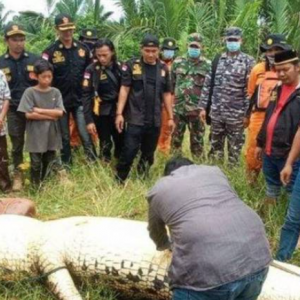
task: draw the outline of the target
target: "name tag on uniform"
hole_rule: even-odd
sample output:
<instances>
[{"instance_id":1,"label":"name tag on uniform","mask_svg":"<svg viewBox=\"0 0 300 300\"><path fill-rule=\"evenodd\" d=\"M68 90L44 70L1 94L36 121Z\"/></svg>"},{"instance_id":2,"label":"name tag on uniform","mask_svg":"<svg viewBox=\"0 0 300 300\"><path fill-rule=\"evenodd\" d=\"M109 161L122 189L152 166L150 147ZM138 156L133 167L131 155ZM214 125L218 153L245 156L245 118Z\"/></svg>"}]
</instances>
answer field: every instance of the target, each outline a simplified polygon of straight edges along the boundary
<instances>
[{"instance_id":1,"label":"name tag on uniform","mask_svg":"<svg viewBox=\"0 0 300 300\"><path fill-rule=\"evenodd\" d=\"M108 78L106 74L104 73L102 73L100 77L100 80L106 80Z\"/></svg>"},{"instance_id":2,"label":"name tag on uniform","mask_svg":"<svg viewBox=\"0 0 300 300\"><path fill-rule=\"evenodd\" d=\"M65 61L65 57L61 54L63 53L59 51L55 51L53 55L53 63L58 63L63 62Z\"/></svg>"},{"instance_id":3,"label":"name tag on uniform","mask_svg":"<svg viewBox=\"0 0 300 300\"><path fill-rule=\"evenodd\" d=\"M164 77L166 76L166 71L162 69L161 72L161 76Z\"/></svg>"},{"instance_id":4,"label":"name tag on uniform","mask_svg":"<svg viewBox=\"0 0 300 300\"><path fill-rule=\"evenodd\" d=\"M132 74L135 75L141 75L142 74L142 70L140 65L138 64L134 64L133 69L133 70Z\"/></svg>"}]
</instances>

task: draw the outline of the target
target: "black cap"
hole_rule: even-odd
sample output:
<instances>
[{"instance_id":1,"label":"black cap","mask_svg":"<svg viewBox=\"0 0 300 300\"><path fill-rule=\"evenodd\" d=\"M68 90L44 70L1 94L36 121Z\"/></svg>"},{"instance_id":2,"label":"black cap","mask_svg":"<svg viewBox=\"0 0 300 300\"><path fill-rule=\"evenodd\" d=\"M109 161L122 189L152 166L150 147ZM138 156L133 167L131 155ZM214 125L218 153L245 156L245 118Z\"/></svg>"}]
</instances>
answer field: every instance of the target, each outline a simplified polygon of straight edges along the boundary
<instances>
[{"instance_id":1,"label":"black cap","mask_svg":"<svg viewBox=\"0 0 300 300\"><path fill-rule=\"evenodd\" d=\"M231 38L241 38L242 36L242 29L238 27L230 27L225 30L224 36L226 39Z\"/></svg>"},{"instance_id":2,"label":"black cap","mask_svg":"<svg viewBox=\"0 0 300 300\"><path fill-rule=\"evenodd\" d=\"M80 39L83 39L95 41L98 40L97 34L97 30L96 29L92 29L89 28L81 30L80 37Z\"/></svg>"},{"instance_id":3,"label":"black cap","mask_svg":"<svg viewBox=\"0 0 300 300\"><path fill-rule=\"evenodd\" d=\"M157 37L151 34L146 34L143 39L141 43L141 46L144 47L159 47L159 41Z\"/></svg>"},{"instance_id":4,"label":"black cap","mask_svg":"<svg viewBox=\"0 0 300 300\"><path fill-rule=\"evenodd\" d=\"M75 25L71 16L65 13L61 13L55 17L55 24L57 28L58 29L62 31L68 30L72 30L76 29Z\"/></svg>"},{"instance_id":5,"label":"black cap","mask_svg":"<svg viewBox=\"0 0 300 300\"><path fill-rule=\"evenodd\" d=\"M283 50L290 50L293 48L287 43L286 38L283 34L269 34L266 38L264 43L260 46L260 50L263 52L264 52L274 47L278 47L282 49Z\"/></svg>"},{"instance_id":6,"label":"black cap","mask_svg":"<svg viewBox=\"0 0 300 300\"><path fill-rule=\"evenodd\" d=\"M275 66L281 65L283 64L295 62L299 61L299 58L297 52L293 50L288 50L280 52L276 54L275 55Z\"/></svg>"},{"instance_id":7,"label":"black cap","mask_svg":"<svg viewBox=\"0 0 300 300\"><path fill-rule=\"evenodd\" d=\"M25 36L26 34L22 26L19 25L14 23L10 23L5 27L4 32L6 38L16 35L21 35Z\"/></svg>"},{"instance_id":8,"label":"black cap","mask_svg":"<svg viewBox=\"0 0 300 300\"><path fill-rule=\"evenodd\" d=\"M173 50L177 50L179 49L177 45L176 44L176 40L172 38L165 38L162 43L161 49Z\"/></svg>"}]
</instances>

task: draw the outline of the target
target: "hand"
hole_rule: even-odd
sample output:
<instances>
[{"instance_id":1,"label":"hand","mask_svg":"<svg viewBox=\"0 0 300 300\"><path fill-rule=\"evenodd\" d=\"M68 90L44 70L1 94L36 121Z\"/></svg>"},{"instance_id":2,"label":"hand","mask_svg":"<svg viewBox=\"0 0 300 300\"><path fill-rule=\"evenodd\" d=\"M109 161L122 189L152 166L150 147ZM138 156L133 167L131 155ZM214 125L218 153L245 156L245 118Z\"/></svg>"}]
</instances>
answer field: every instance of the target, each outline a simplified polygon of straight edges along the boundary
<instances>
[{"instance_id":1,"label":"hand","mask_svg":"<svg viewBox=\"0 0 300 300\"><path fill-rule=\"evenodd\" d=\"M248 117L244 117L243 122L244 129L245 128L247 128L248 127L250 123L250 119Z\"/></svg>"},{"instance_id":2,"label":"hand","mask_svg":"<svg viewBox=\"0 0 300 300\"><path fill-rule=\"evenodd\" d=\"M173 134L174 131L176 126L174 120L173 119L169 119L168 122L168 127L171 135L172 134Z\"/></svg>"},{"instance_id":3,"label":"hand","mask_svg":"<svg viewBox=\"0 0 300 300\"><path fill-rule=\"evenodd\" d=\"M200 114L199 116L202 123L205 124L206 122L206 111L203 109L201 109Z\"/></svg>"},{"instance_id":4,"label":"hand","mask_svg":"<svg viewBox=\"0 0 300 300\"><path fill-rule=\"evenodd\" d=\"M122 132L124 128L124 119L123 115L117 115L115 123L117 131L120 133L122 133Z\"/></svg>"},{"instance_id":5,"label":"hand","mask_svg":"<svg viewBox=\"0 0 300 300\"><path fill-rule=\"evenodd\" d=\"M263 149L260 147L256 147L255 152L255 158L258 160L262 160L262 155Z\"/></svg>"},{"instance_id":6,"label":"hand","mask_svg":"<svg viewBox=\"0 0 300 300\"><path fill-rule=\"evenodd\" d=\"M88 132L90 135L94 135L98 133L97 132L96 127L94 123L89 123L86 127Z\"/></svg>"},{"instance_id":7,"label":"hand","mask_svg":"<svg viewBox=\"0 0 300 300\"><path fill-rule=\"evenodd\" d=\"M280 175L281 182L286 186L290 181L290 179L293 169L292 165L288 164L287 163L281 172Z\"/></svg>"}]
</instances>

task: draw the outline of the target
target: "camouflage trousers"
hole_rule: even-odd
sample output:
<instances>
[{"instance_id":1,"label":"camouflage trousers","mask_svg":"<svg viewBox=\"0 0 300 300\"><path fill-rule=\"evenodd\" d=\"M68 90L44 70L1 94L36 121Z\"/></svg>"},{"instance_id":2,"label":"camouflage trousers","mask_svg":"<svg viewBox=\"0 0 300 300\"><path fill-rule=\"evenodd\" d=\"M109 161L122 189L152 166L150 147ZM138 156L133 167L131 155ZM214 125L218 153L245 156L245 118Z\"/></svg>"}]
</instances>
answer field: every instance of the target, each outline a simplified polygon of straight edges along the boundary
<instances>
[{"instance_id":1,"label":"camouflage trousers","mask_svg":"<svg viewBox=\"0 0 300 300\"><path fill-rule=\"evenodd\" d=\"M245 140L244 133L244 128L242 120L232 121L228 122L227 120L212 119L211 126L211 148L210 155L220 160L224 160L224 156L225 140L227 137L228 149L228 160L230 164L236 164L239 160L242 148Z\"/></svg>"},{"instance_id":2,"label":"camouflage trousers","mask_svg":"<svg viewBox=\"0 0 300 300\"><path fill-rule=\"evenodd\" d=\"M184 135L187 127L188 127L190 134L190 148L192 155L199 157L203 154L203 138L205 130L204 126L202 124L198 115L192 116L175 114L174 118L176 126L175 130L172 137L172 150L175 152L181 152Z\"/></svg>"}]
</instances>

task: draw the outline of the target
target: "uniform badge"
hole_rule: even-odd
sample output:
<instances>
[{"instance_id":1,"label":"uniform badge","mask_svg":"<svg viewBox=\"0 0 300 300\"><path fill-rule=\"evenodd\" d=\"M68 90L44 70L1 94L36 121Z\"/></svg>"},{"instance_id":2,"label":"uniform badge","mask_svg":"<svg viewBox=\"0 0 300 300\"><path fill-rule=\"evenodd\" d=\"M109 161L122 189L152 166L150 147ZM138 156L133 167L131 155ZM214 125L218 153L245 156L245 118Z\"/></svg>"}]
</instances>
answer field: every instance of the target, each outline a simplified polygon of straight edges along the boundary
<instances>
[{"instance_id":1,"label":"uniform badge","mask_svg":"<svg viewBox=\"0 0 300 300\"><path fill-rule=\"evenodd\" d=\"M171 40L168 44L168 46L172 47L173 46L173 42Z\"/></svg>"},{"instance_id":2,"label":"uniform badge","mask_svg":"<svg viewBox=\"0 0 300 300\"><path fill-rule=\"evenodd\" d=\"M271 95L270 100L270 102L273 102L277 100L277 92L274 91Z\"/></svg>"},{"instance_id":3,"label":"uniform badge","mask_svg":"<svg viewBox=\"0 0 300 300\"><path fill-rule=\"evenodd\" d=\"M106 80L107 79L107 75L104 73L102 73L100 77L100 80Z\"/></svg>"},{"instance_id":4,"label":"uniform badge","mask_svg":"<svg viewBox=\"0 0 300 300\"><path fill-rule=\"evenodd\" d=\"M88 87L89 85L89 80L88 79L84 79L83 83L83 87Z\"/></svg>"},{"instance_id":5,"label":"uniform badge","mask_svg":"<svg viewBox=\"0 0 300 300\"><path fill-rule=\"evenodd\" d=\"M53 55L53 63L58 63L63 62L65 61L65 57L61 54L63 53L59 51L55 51Z\"/></svg>"},{"instance_id":6,"label":"uniform badge","mask_svg":"<svg viewBox=\"0 0 300 300\"><path fill-rule=\"evenodd\" d=\"M273 43L273 38L272 40L271 38L267 40L267 44L270 45L274 44Z\"/></svg>"},{"instance_id":7,"label":"uniform badge","mask_svg":"<svg viewBox=\"0 0 300 300\"><path fill-rule=\"evenodd\" d=\"M161 76L164 77L166 76L166 72L163 68L161 71Z\"/></svg>"},{"instance_id":8,"label":"uniform badge","mask_svg":"<svg viewBox=\"0 0 300 300\"><path fill-rule=\"evenodd\" d=\"M122 71L127 71L128 70L128 66L125 64L123 64L122 67Z\"/></svg>"},{"instance_id":9,"label":"uniform badge","mask_svg":"<svg viewBox=\"0 0 300 300\"><path fill-rule=\"evenodd\" d=\"M96 66L96 67L97 72L100 68L100 66Z\"/></svg>"},{"instance_id":10,"label":"uniform badge","mask_svg":"<svg viewBox=\"0 0 300 300\"><path fill-rule=\"evenodd\" d=\"M43 59L48 61L49 59L49 55L47 53L43 53L42 56Z\"/></svg>"},{"instance_id":11,"label":"uniform badge","mask_svg":"<svg viewBox=\"0 0 300 300\"><path fill-rule=\"evenodd\" d=\"M33 72L34 70L34 69L33 65L27 65L27 71L29 72Z\"/></svg>"},{"instance_id":12,"label":"uniform badge","mask_svg":"<svg viewBox=\"0 0 300 300\"><path fill-rule=\"evenodd\" d=\"M86 35L87 33L87 36L92 36L92 32L91 31L87 31Z\"/></svg>"},{"instance_id":13,"label":"uniform badge","mask_svg":"<svg viewBox=\"0 0 300 300\"><path fill-rule=\"evenodd\" d=\"M133 70L132 74L135 75L141 75L142 74L142 70L140 65L138 64L134 64L133 69Z\"/></svg>"},{"instance_id":14,"label":"uniform badge","mask_svg":"<svg viewBox=\"0 0 300 300\"><path fill-rule=\"evenodd\" d=\"M78 54L80 57L84 57L86 52L86 51L82 49L80 49L78 50Z\"/></svg>"}]
</instances>

